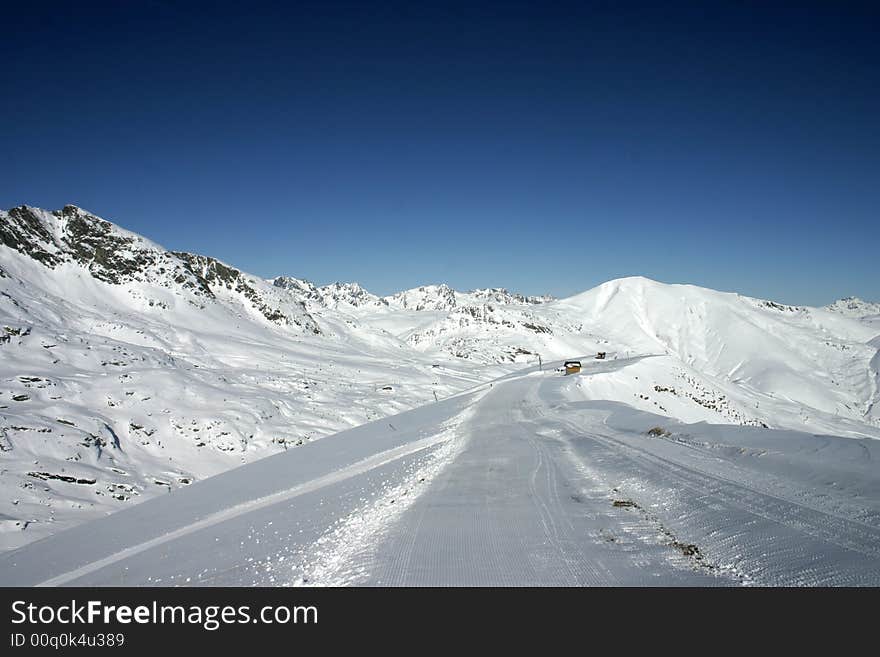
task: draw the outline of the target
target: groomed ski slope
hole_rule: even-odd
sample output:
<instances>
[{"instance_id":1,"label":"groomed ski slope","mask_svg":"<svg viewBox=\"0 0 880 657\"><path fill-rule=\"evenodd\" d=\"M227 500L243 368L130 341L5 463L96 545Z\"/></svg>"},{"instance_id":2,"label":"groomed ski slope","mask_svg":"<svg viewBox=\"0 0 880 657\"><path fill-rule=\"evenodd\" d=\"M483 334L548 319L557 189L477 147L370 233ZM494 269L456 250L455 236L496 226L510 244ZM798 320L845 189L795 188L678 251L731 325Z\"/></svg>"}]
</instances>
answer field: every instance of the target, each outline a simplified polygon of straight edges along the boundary
<instances>
[{"instance_id":1,"label":"groomed ski slope","mask_svg":"<svg viewBox=\"0 0 880 657\"><path fill-rule=\"evenodd\" d=\"M581 375L564 377L531 369L423 407L330 436L300 448L252 463L0 555L0 585L514 585L880 585L880 488L874 463L880 455L876 441L727 425L683 424L615 402L591 400L586 383L591 376L639 366L640 358L591 363Z\"/></svg>"}]
</instances>

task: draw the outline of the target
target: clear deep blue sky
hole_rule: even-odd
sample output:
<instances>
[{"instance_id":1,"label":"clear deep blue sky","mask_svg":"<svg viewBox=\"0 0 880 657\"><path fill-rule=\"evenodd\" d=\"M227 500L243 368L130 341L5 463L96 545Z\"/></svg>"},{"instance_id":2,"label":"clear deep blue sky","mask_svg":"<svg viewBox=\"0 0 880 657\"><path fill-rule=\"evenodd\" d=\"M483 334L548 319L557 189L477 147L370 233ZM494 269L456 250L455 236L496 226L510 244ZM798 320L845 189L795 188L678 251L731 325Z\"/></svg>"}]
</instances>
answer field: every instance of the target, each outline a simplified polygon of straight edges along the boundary
<instances>
[{"instance_id":1,"label":"clear deep blue sky","mask_svg":"<svg viewBox=\"0 0 880 657\"><path fill-rule=\"evenodd\" d=\"M287 274L318 281L356 280L379 294L441 280L460 288L503 286L529 293L572 294L621 275L643 275L669 282L686 282L794 303L822 304L850 293L880 301L880 10L828 2L819 5L767 3L524 3L253 3L205 5L165 2L21 3L3 5L0 206L77 204L171 248L213 255L260 276Z\"/></svg>"}]
</instances>

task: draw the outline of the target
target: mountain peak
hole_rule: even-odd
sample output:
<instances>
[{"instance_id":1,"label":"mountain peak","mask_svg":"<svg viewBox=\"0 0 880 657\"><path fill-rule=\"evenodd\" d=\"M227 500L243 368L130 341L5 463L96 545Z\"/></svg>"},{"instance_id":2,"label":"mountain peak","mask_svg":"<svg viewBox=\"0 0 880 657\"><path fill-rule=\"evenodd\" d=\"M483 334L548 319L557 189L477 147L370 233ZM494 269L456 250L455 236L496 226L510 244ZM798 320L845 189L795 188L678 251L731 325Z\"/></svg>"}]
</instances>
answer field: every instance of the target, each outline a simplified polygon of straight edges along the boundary
<instances>
[{"instance_id":1,"label":"mountain peak","mask_svg":"<svg viewBox=\"0 0 880 657\"><path fill-rule=\"evenodd\" d=\"M880 303L866 301L854 296L848 296L840 299L826 306L824 309L851 317L862 318L873 316L880 315Z\"/></svg>"},{"instance_id":2,"label":"mountain peak","mask_svg":"<svg viewBox=\"0 0 880 657\"><path fill-rule=\"evenodd\" d=\"M152 252L163 252L163 248L141 236L123 229L76 206L66 205L60 210L50 211L23 205L0 213L0 243L52 269L66 262L75 262L87 267L95 278L112 283L119 283L122 277L134 275L148 260L145 254Z\"/></svg>"},{"instance_id":3,"label":"mountain peak","mask_svg":"<svg viewBox=\"0 0 880 657\"><path fill-rule=\"evenodd\" d=\"M325 304L329 307L337 307L345 304L356 307L373 306L387 306L388 302L364 289L358 282L335 282L318 288L321 294Z\"/></svg>"},{"instance_id":4,"label":"mountain peak","mask_svg":"<svg viewBox=\"0 0 880 657\"><path fill-rule=\"evenodd\" d=\"M399 292L384 299L389 305L399 308L418 311L448 311L458 306L457 293L449 285L443 283L421 286Z\"/></svg>"},{"instance_id":5,"label":"mountain peak","mask_svg":"<svg viewBox=\"0 0 880 657\"><path fill-rule=\"evenodd\" d=\"M545 303L555 299L550 295L537 296L527 296L509 291L505 288L480 288L464 292L457 291L446 283L421 286L400 292L385 298L390 305L400 308L419 311L449 311L459 307L465 307L491 303L499 305L527 305Z\"/></svg>"},{"instance_id":6,"label":"mountain peak","mask_svg":"<svg viewBox=\"0 0 880 657\"><path fill-rule=\"evenodd\" d=\"M17 271L21 280L33 278L34 264L52 270L73 266L80 269L89 277L106 284L126 287L133 297L143 296L144 290L133 291L134 285L149 289L157 298L169 290L187 300L191 306L202 307L206 300L219 302L216 294L232 292L244 303L255 309L267 320L276 324L295 324L314 333L320 332L313 320L299 304L282 310L271 286L213 258L182 252L171 252L138 234L131 232L74 205L66 205L60 210L48 211L23 205L0 213L0 243L18 254L3 270L8 274ZM162 308L166 304L158 304L154 298L151 307ZM67 278L67 273L59 273L59 278Z\"/></svg>"}]
</instances>

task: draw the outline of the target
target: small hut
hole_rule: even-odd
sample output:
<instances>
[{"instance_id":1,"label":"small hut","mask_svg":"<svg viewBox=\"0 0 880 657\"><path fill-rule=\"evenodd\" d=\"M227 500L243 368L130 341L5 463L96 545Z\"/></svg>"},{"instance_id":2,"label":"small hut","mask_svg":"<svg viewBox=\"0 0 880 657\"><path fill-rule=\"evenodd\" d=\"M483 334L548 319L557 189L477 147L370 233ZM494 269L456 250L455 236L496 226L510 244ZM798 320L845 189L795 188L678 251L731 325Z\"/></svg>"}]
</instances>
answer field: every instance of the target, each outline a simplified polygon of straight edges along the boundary
<instances>
[{"instance_id":1,"label":"small hut","mask_svg":"<svg viewBox=\"0 0 880 657\"><path fill-rule=\"evenodd\" d=\"M606 352L602 351L597 353L596 358L601 360L606 358Z\"/></svg>"},{"instance_id":2,"label":"small hut","mask_svg":"<svg viewBox=\"0 0 880 657\"><path fill-rule=\"evenodd\" d=\"M581 370L581 362L576 360L569 360L564 362L565 374L567 375L579 373Z\"/></svg>"}]
</instances>

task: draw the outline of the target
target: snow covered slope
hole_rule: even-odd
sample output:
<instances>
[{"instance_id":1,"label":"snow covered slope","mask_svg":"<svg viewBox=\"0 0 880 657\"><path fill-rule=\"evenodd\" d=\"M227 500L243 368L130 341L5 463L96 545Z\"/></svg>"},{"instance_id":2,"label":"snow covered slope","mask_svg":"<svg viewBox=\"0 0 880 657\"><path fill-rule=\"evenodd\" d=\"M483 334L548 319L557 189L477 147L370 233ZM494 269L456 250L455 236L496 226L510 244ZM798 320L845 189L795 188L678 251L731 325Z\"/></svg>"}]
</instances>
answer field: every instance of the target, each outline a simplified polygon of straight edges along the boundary
<instances>
[{"instance_id":1,"label":"snow covered slope","mask_svg":"<svg viewBox=\"0 0 880 657\"><path fill-rule=\"evenodd\" d=\"M356 314L361 322L384 329L417 350L436 358L449 355L479 363L528 362L582 356L591 358L604 351L609 359L642 355L652 355L623 375L597 373L588 383L604 398L689 421L705 421L812 430L858 436L877 436L878 363L876 339L880 331L869 324L823 309L791 306L687 285L667 285L637 276L609 282L570 298L535 304L508 299L503 303L457 297L441 287L423 287L416 303L394 309L361 308Z\"/></svg>"},{"instance_id":2,"label":"snow covered slope","mask_svg":"<svg viewBox=\"0 0 880 657\"><path fill-rule=\"evenodd\" d=\"M880 442L740 426L679 423L614 402L585 400L580 387L598 367L622 373L645 358L589 363L582 374L565 378L531 368L442 401L356 428L234 470L0 556L0 585L34 586L203 585L440 585L542 586L627 585L868 585L880 585L880 487L875 468Z\"/></svg>"},{"instance_id":3,"label":"snow covered slope","mask_svg":"<svg viewBox=\"0 0 880 657\"><path fill-rule=\"evenodd\" d=\"M308 281L285 276L280 276L270 281L276 286L293 292L300 297L326 308L337 309L351 309L365 307L383 307L388 305L387 301L369 292L356 283L334 283L319 287Z\"/></svg>"},{"instance_id":4,"label":"snow covered slope","mask_svg":"<svg viewBox=\"0 0 880 657\"><path fill-rule=\"evenodd\" d=\"M382 298L351 282L321 286L287 275L266 281L206 256L172 252L78 208L71 206L52 212L22 206L0 214L0 548L8 549L278 452L306 446L317 438L440 399L525 367L560 359L582 357L589 375L578 377L569 392L587 402L609 402L678 422L738 425L860 438L880 438L880 327L839 308L794 307L688 285L668 285L642 278L619 279L570 298L526 297L499 288L459 292L445 285L425 286Z\"/></svg>"},{"instance_id":5,"label":"snow covered slope","mask_svg":"<svg viewBox=\"0 0 880 657\"><path fill-rule=\"evenodd\" d=\"M449 311L462 306L471 306L490 303L498 305L519 304L540 304L553 300L552 296L525 296L517 293L513 293L503 288L486 288L463 292L455 290L445 284L423 286L403 291L384 298L385 303L393 308L415 311Z\"/></svg>"},{"instance_id":6,"label":"snow covered slope","mask_svg":"<svg viewBox=\"0 0 880 657\"><path fill-rule=\"evenodd\" d=\"M859 320L870 325L878 331L880 331L880 303L868 302L862 300L856 297L848 297L836 301L824 308L827 310L848 316Z\"/></svg>"},{"instance_id":7,"label":"snow covered slope","mask_svg":"<svg viewBox=\"0 0 880 657\"><path fill-rule=\"evenodd\" d=\"M876 332L872 327L821 309L796 307L685 285L665 285L641 278L615 280L580 295L556 303L555 310L591 318L587 325L593 333L614 337L610 349L629 354L652 354L658 357L645 362L645 375L654 390L643 388L638 394L650 397L656 408L680 404L682 396L701 403L719 419L789 428L874 436L879 425L869 411L878 398ZM643 398L636 405L652 411Z\"/></svg>"},{"instance_id":8,"label":"snow covered slope","mask_svg":"<svg viewBox=\"0 0 880 657\"><path fill-rule=\"evenodd\" d=\"M256 459L302 445L318 437L433 400L473 384L477 377L450 357L441 369L413 361L400 341L380 332L353 328L342 315L316 318L306 308L309 299L208 257L172 252L70 205L56 213L24 207L0 214L0 483L0 546L12 547Z\"/></svg>"},{"instance_id":9,"label":"snow covered slope","mask_svg":"<svg viewBox=\"0 0 880 657\"><path fill-rule=\"evenodd\" d=\"M867 317L880 316L880 303L867 302L856 297L848 297L840 299L825 307L828 310L842 314L851 317L862 319Z\"/></svg>"}]
</instances>

